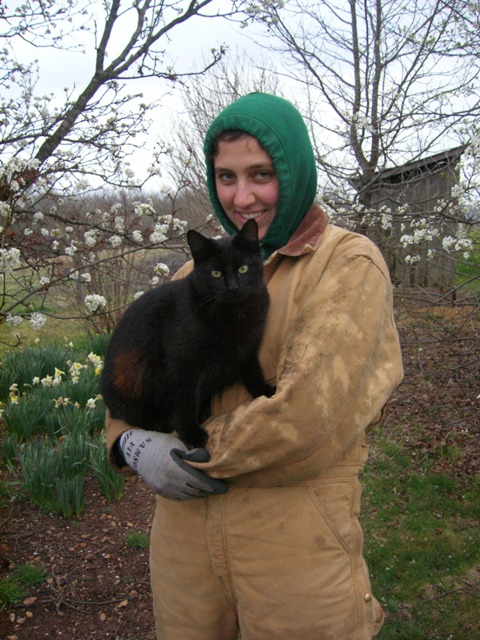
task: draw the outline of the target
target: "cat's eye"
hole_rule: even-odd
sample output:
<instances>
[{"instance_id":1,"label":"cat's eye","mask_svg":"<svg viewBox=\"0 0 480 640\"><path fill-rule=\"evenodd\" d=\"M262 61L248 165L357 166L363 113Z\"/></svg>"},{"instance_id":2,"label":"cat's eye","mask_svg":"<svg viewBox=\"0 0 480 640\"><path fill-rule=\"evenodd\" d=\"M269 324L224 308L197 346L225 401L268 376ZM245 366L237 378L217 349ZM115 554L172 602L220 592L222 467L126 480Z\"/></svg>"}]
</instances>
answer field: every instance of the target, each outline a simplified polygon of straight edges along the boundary
<instances>
[{"instance_id":1,"label":"cat's eye","mask_svg":"<svg viewBox=\"0 0 480 640\"><path fill-rule=\"evenodd\" d=\"M239 267L238 272L241 274L245 274L248 270L248 265L243 265Z\"/></svg>"},{"instance_id":2,"label":"cat's eye","mask_svg":"<svg viewBox=\"0 0 480 640\"><path fill-rule=\"evenodd\" d=\"M211 273L211 275L215 278L220 278L222 276L222 272L221 271L213 270Z\"/></svg>"}]
</instances>

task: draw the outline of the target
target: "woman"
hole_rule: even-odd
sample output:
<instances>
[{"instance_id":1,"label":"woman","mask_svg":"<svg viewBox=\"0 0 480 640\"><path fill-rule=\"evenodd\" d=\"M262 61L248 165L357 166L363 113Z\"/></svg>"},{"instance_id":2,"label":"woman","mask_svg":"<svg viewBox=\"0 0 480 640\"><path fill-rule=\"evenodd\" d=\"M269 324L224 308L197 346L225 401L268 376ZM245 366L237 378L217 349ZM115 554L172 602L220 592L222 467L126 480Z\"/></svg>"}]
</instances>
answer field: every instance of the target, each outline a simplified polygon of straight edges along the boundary
<instances>
[{"instance_id":1,"label":"woman","mask_svg":"<svg viewBox=\"0 0 480 640\"><path fill-rule=\"evenodd\" d=\"M384 614L373 596L362 552L363 536L358 520L360 497L359 474L367 458L366 430L378 421L386 401L403 376L400 352L392 311L392 292L387 268L377 248L367 238L330 225L324 212L314 204L316 189L315 159L306 126L298 111L287 101L272 95L256 93L242 97L224 110L212 123L205 140L208 188L215 213L228 233L233 233L253 216L258 224L271 303L260 359L267 379L276 381L276 395L253 399L238 385L215 401L212 416L205 425L209 435L207 449L188 453L175 436L132 429L123 422L107 419L107 433L113 461L121 453L157 494L157 508L151 535L151 574L158 639L166 640L236 640L240 629L243 640L368 640L379 632ZM192 267L188 263L177 276L184 276Z\"/></svg>"}]
</instances>

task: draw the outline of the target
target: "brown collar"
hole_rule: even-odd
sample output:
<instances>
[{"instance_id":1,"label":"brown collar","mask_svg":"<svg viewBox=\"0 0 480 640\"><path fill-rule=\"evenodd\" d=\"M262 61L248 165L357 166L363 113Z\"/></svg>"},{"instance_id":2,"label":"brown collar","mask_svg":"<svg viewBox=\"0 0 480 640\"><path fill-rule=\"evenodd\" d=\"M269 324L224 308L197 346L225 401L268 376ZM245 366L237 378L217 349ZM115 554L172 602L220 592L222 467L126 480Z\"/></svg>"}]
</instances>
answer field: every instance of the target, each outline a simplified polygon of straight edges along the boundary
<instances>
[{"instance_id":1,"label":"brown collar","mask_svg":"<svg viewBox=\"0 0 480 640\"><path fill-rule=\"evenodd\" d=\"M328 223L328 218L326 214L318 205L314 204L305 216L298 228L285 246L278 250L278 253L290 256L299 256L316 249L323 233Z\"/></svg>"}]
</instances>

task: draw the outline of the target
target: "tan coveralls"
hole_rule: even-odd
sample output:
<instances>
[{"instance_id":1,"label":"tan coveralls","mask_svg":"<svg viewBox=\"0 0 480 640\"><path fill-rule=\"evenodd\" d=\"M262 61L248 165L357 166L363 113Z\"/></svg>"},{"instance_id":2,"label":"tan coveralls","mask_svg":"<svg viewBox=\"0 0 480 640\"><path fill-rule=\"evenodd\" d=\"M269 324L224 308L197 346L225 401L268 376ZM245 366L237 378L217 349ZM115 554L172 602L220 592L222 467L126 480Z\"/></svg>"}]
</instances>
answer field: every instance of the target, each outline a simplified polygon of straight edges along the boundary
<instances>
[{"instance_id":1,"label":"tan coveralls","mask_svg":"<svg viewBox=\"0 0 480 640\"><path fill-rule=\"evenodd\" d=\"M210 463L194 465L215 477L230 479L228 494L176 503L157 496L157 508L151 535L151 574L158 640L236 640L240 626L243 640L368 640L379 632L383 619L382 611L372 592L363 554L363 535L358 519L361 492L358 477L367 457L366 429L377 422L390 395L403 377L398 337L393 318L391 285L386 265L377 248L368 239L328 224L324 213L314 205L286 247L273 254L266 263L265 276L272 301L260 359L268 380L276 380L276 396L252 400L242 386L234 387L215 403L213 416L208 422ZM129 427L123 422L112 420L106 422L109 447ZM184 275L192 266L186 265L178 275Z\"/></svg>"}]
</instances>

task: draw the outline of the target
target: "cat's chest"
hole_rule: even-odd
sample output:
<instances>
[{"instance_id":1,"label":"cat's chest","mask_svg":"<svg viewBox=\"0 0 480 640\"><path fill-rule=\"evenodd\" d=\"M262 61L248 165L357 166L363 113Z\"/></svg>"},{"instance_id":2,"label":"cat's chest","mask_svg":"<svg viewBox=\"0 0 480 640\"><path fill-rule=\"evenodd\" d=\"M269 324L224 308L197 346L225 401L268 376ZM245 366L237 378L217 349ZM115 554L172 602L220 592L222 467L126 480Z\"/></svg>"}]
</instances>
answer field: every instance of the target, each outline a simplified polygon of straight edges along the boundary
<instances>
[{"instance_id":1,"label":"cat's chest","mask_svg":"<svg viewBox=\"0 0 480 640\"><path fill-rule=\"evenodd\" d=\"M203 349L221 354L226 351L231 354L236 353L240 354L247 349L248 350L251 343L256 341L258 337L258 331L246 322L216 323L212 323L207 327L203 324L200 330L195 334L191 336L198 349Z\"/></svg>"}]
</instances>

